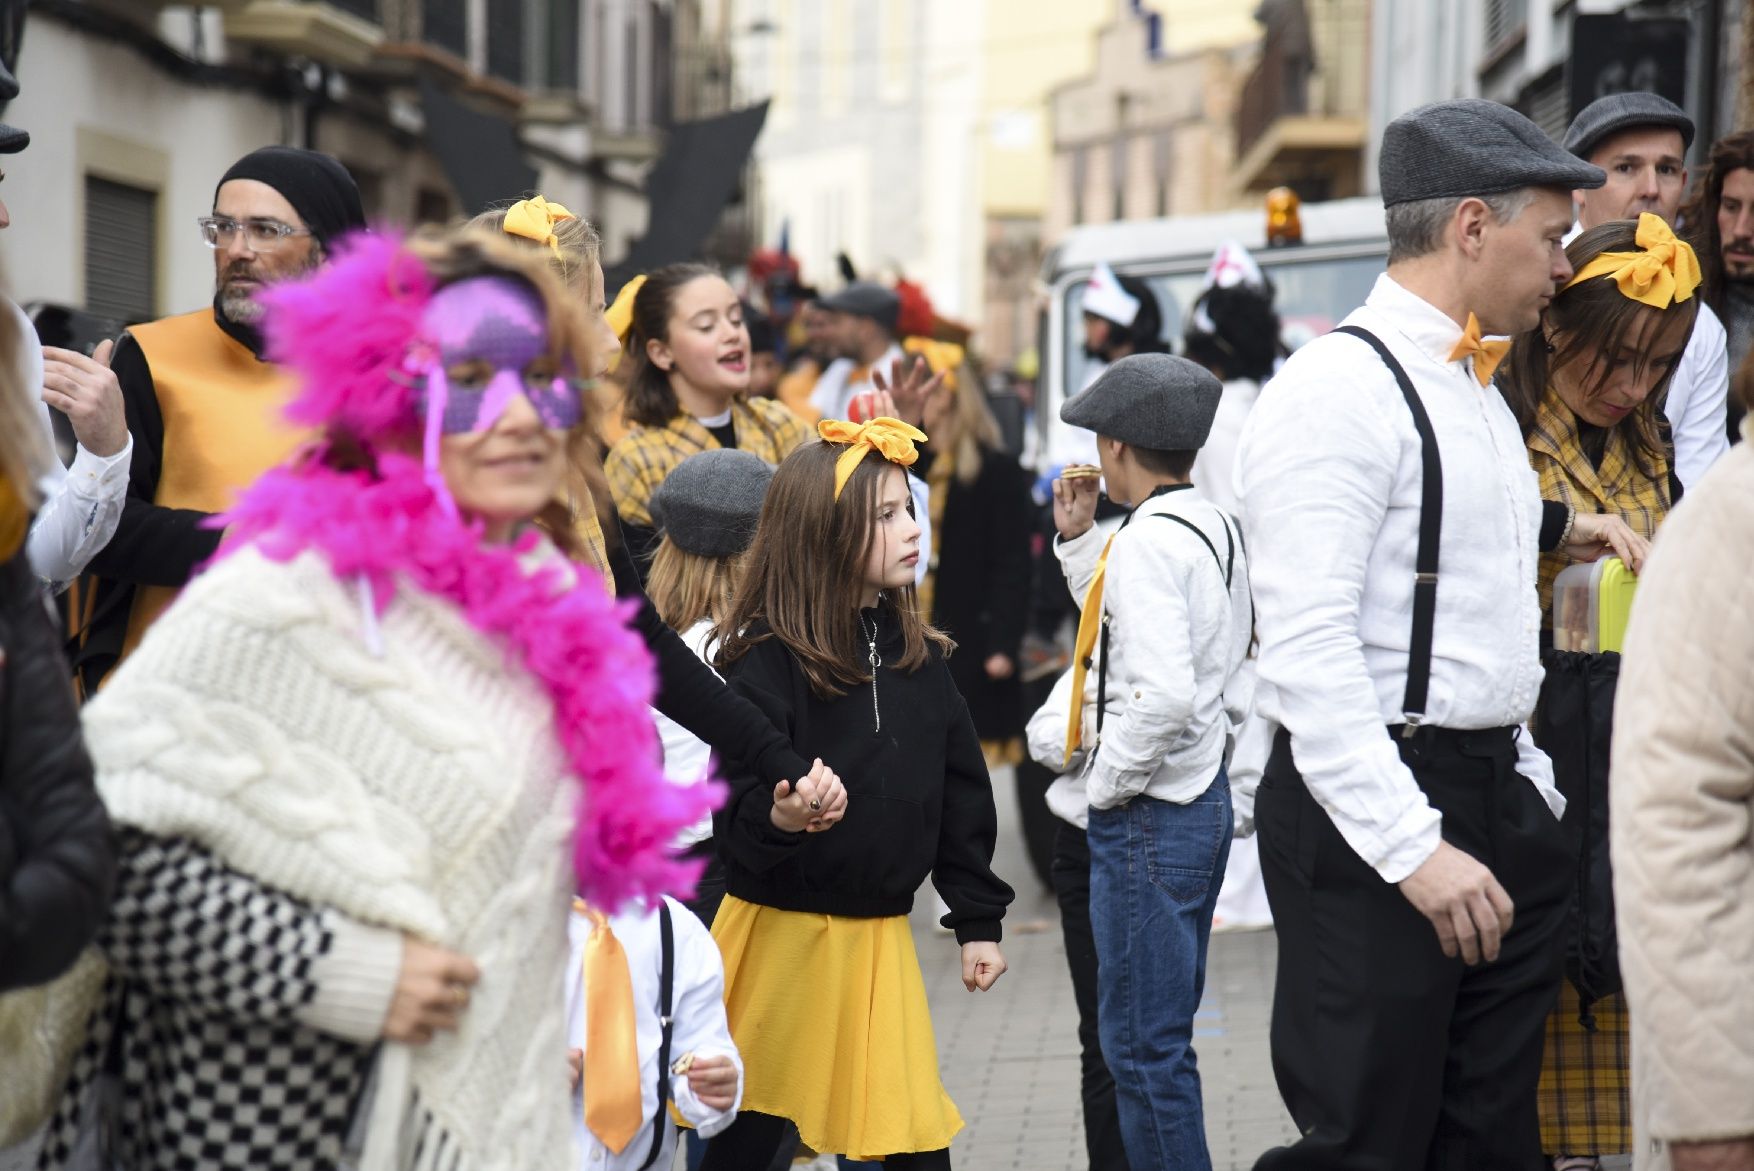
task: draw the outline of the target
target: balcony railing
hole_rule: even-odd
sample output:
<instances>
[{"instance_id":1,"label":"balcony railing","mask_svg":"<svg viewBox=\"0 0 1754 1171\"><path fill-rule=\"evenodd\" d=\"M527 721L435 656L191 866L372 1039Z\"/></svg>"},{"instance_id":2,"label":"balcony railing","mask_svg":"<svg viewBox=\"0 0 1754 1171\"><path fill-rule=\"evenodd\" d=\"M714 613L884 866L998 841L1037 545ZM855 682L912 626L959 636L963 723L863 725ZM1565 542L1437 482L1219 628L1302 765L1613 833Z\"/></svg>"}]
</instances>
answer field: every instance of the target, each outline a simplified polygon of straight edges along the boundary
<instances>
[{"instance_id":1,"label":"balcony railing","mask_svg":"<svg viewBox=\"0 0 1754 1171\"><path fill-rule=\"evenodd\" d=\"M1309 113L1309 84L1312 64L1307 56L1286 54L1282 45L1269 38L1260 61L1243 86L1235 120L1238 156L1245 155L1279 118Z\"/></svg>"}]
</instances>

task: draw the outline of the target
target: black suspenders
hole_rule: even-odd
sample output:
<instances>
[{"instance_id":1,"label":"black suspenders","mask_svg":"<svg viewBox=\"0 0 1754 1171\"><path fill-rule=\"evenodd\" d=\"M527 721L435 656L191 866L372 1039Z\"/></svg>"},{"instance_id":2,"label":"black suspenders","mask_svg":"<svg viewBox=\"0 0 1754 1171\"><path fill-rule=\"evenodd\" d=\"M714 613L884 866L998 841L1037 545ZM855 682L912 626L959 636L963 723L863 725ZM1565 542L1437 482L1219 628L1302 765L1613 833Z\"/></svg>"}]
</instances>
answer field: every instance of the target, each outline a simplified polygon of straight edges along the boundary
<instances>
[{"instance_id":1,"label":"black suspenders","mask_svg":"<svg viewBox=\"0 0 1754 1171\"><path fill-rule=\"evenodd\" d=\"M1172 513L1147 514L1156 518L1170 520L1180 524L1196 535L1211 553L1223 577L1227 589L1232 585L1237 537L1232 532L1230 520L1220 508L1219 515L1226 534L1228 561L1220 559L1213 543L1204 531L1187 519ZM1105 613L1102 619L1100 638L1100 662L1098 668L1096 722L1099 747L1106 704L1106 677L1109 653L1109 627ZM1121 527L1125 527L1133 519L1130 513Z\"/></svg>"},{"instance_id":2,"label":"black suspenders","mask_svg":"<svg viewBox=\"0 0 1754 1171\"><path fill-rule=\"evenodd\" d=\"M1411 737L1424 722L1431 674L1438 575L1443 488L1439 447L1428 415L1404 367L1378 337L1359 326L1339 326L1334 332L1350 334L1369 344L1392 372L1407 403L1421 441L1422 461L1422 499L1415 563L1412 625L1407 682L1403 705L1404 725L1402 737Z\"/></svg>"},{"instance_id":3,"label":"black suspenders","mask_svg":"<svg viewBox=\"0 0 1754 1171\"><path fill-rule=\"evenodd\" d=\"M654 1119L652 1149L639 1171L646 1171L655 1164L661 1152L663 1140L670 1123L668 1115L670 1063L673 1032L674 940L671 913L668 901L660 898L658 907L661 937L661 972L659 1016L661 1031L657 1070L656 1115Z\"/></svg>"}]
</instances>

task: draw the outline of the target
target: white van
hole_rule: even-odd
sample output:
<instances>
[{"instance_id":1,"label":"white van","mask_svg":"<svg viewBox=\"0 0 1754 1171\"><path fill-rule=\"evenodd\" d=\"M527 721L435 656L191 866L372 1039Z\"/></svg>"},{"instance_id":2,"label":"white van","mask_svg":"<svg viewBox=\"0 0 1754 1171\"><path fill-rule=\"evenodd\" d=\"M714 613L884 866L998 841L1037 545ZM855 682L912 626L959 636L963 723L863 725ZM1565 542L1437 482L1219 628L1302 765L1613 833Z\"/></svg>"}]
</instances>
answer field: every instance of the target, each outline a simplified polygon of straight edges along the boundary
<instances>
[{"instance_id":1,"label":"white van","mask_svg":"<svg viewBox=\"0 0 1754 1171\"><path fill-rule=\"evenodd\" d=\"M1043 454L1066 449L1059 411L1067 396L1085 387L1088 377L1081 306L1085 286L1097 264L1105 261L1116 273L1144 278L1156 295L1163 313L1163 340L1179 352L1185 316L1201 289L1203 276L1221 242L1234 239L1246 247L1275 284L1285 343L1292 348L1332 328L1363 301L1386 264L1387 244L1382 203L1374 196L1303 205L1299 210L1303 243L1266 247L1267 214L1260 210L1084 226L1072 229L1044 259L1043 279L1048 295L1039 338L1040 370L1033 450ZM1037 457L1038 471L1048 471L1049 456Z\"/></svg>"}]
</instances>

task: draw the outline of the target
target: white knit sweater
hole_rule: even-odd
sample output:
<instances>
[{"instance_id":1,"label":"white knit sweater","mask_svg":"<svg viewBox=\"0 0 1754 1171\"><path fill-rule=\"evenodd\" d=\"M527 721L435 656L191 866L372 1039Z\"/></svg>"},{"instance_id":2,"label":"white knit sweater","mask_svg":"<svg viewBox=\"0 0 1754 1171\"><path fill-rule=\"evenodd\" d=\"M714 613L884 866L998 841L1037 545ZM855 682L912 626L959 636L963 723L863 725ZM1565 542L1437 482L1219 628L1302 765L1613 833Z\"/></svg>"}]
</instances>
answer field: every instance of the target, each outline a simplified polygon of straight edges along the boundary
<instances>
[{"instance_id":1,"label":"white knit sweater","mask_svg":"<svg viewBox=\"0 0 1754 1171\"><path fill-rule=\"evenodd\" d=\"M434 1166L435 1142L414 1162L415 1132L443 1131L446 1167L561 1168L571 1163L570 1102L558 1070L566 1047L563 981L571 887L569 853L575 791L552 727L552 705L540 686L444 601L404 588L381 619L381 656L368 650L357 595L313 552L282 565L244 549L195 580L86 711L86 726L104 797L115 820L155 835L189 837L238 871L365 925L418 936L471 956L482 972L459 1032L418 1048L386 1047L366 1150L366 1166ZM380 1026L389 991L383 970L336 953L329 987L321 987L306 1022L345 1035ZM369 952L382 931L338 934L334 947Z\"/></svg>"}]
</instances>

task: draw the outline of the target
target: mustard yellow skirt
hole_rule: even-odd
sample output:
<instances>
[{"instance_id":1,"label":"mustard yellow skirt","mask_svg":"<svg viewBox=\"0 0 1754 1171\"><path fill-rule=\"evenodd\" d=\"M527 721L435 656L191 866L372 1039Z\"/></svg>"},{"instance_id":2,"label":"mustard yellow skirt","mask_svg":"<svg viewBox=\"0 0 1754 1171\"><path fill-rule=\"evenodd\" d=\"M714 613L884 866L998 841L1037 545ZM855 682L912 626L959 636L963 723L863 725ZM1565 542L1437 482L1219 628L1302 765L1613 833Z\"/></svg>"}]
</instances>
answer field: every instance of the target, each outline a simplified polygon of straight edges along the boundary
<instances>
[{"instance_id":1,"label":"mustard yellow skirt","mask_svg":"<svg viewBox=\"0 0 1754 1171\"><path fill-rule=\"evenodd\" d=\"M1631 1151L1633 1132L1630 1106L1629 1015L1623 994L1606 997L1591 1006L1598 1029L1589 1032L1579 1022L1580 999L1568 980L1562 984L1558 1004L1546 1023L1544 1060L1537 1094L1543 1149L1550 1155L1613 1155Z\"/></svg>"},{"instance_id":2,"label":"mustard yellow skirt","mask_svg":"<svg viewBox=\"0 0 1754 1171\"><path fill-rule=\"evenodd\" d=\"M746 1069L743 1108L792 1120L810 1149L860 1160L947 1148L964 1123L942 1085L926 994L907 917L863 919L778 910L726 897L711 929L725 960L727 1017Z\"/></svg>"}]
</instances>

